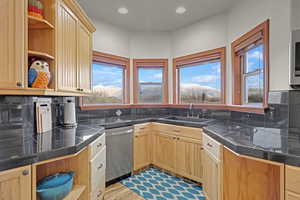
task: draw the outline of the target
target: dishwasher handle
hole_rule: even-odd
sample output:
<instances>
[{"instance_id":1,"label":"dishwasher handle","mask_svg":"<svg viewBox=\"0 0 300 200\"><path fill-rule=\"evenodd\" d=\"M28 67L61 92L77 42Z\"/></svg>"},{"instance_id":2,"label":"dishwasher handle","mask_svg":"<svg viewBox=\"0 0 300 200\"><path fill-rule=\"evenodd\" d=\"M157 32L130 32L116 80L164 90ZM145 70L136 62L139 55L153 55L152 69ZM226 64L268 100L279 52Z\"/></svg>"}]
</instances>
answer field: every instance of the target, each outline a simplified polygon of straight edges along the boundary
<instances>
[{"instance_id":1,"label":"dishwasher handle","mask_svg":"<svg viewBox=\"0 0 300 200\"><path fill-rule=\"evenodd\" d=\"M115 131L109 132L107 132L107 135L110 136L121 135L125 134L129 134L133 133L133 129L129 129L127 130L117 131L113 132Z\"/></svg>"}]
</instances>

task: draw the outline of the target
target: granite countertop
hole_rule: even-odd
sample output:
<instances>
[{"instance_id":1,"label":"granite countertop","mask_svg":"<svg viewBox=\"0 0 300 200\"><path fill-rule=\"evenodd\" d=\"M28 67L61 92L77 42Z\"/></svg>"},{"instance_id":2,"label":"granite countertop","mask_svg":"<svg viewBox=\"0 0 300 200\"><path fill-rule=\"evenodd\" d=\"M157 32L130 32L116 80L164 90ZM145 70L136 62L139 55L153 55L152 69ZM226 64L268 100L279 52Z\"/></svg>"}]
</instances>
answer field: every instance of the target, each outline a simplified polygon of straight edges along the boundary
<instances>
[{"instance_id":1,"label":"granite countertop","mask_svg":"<svg viewBox=\"0 0 300 200\"><path fill-rule=\"evenodd\" d=\"M258 127L235 123L230 121L215 121L214 124L207 126L203 128L205 133L224 145L235 152L239 154L250 156L267 160L284 163L290 165L296 166L300 166L300 130L272 128Z\"/></svg>"},{"instance_id":2,"label":"granite countertop","mask_svg":"<svg viewBox=\"0 0 300 200\"><path fill-rule=\"evenodd\" d=\"M76 153L103 134L105 129L117 128L137 124L149 122L155 122L171 124L190 127L203 128L204 132L230 149L240 154L296 166L300 166L300 130L293 130L273 128L257 127L233 122L228 120L200 119L188 119L184 117L164 116L156 116L137 118L133 118L129 116L116 117L99 119L92 119L82 122L75 128L68 129L59 127L42 134L35 134L25 129L16 129L17 128L5 129L0 135L0 170L8 169L31 164L37 162L57 157ZM20 134L21 130L25 133Z\"/></svg>"},{"instance_id":3,"label":"granite countertop","mask_svg":"<svg viewBox=\"0 0 300 200\"><path fill-rule=\"evenodd\" d=\"M294 130L275 128L271 128L252 126L233 122L229 120L225 120L203 119L199 121L182 117L167 116L161 117L132 118L124 116L120 118L115 117L113 118L99 119L89 120L88 124L103 126L107 129L149 122L155 122L171 124L190 127L203 128L205 133L235 152L239 154L250 156L258 158L287 164L300 167L300 130Z\"/></svg>"},{"instance_id":4,"label":"granite countertop","mask_svg":"<svg viewBox=\"0 0 300 200\"><path fill-rule=\"evenodd\" d=\"M104 129L103 127L79 124L76 128L69 128L57 127L50 131L41 134L37 134L29 130L23 129L6 129L1 131L0 138L0 170L4 170L21 166L32 164L40 161L47 160L53 158L76 153L82 149L104 133Z\"/></svg>"}]
</instances>

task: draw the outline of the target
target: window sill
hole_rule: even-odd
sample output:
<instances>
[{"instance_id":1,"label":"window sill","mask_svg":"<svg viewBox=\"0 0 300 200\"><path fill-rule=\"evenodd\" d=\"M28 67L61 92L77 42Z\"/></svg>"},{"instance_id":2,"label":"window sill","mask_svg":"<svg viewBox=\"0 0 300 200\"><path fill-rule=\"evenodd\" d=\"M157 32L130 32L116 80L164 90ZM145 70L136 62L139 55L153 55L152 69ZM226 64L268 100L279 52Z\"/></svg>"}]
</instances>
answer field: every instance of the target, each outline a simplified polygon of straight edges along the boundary
<instances>
[{"instance_id":1,"label":"window sill","mask_svg":"<svg viewBox=\"0 0 300 200\"><path fill-rule=\"evenodd\" d=\"M259 114L264 114L266 109L269 107L267 106L257 106L241 105L229 105L227 106L229 110L234 111L243 112L247 112Z\"/></svg>"},{"instance_id":2,"label":"window sill","mask_svg":"<svg viewBox=\"0 0 300 200\"><path fill-rule=\"evenodd\" d=\"M116 109L121 108L119 109L126 108L138 108L161 107L171 107L171 105L169 104L119 104L117 105L110 104L106 105L84 105L80 106L80 109L83 110L89 110L106 109Z\"/></svg>"}]
</instances>

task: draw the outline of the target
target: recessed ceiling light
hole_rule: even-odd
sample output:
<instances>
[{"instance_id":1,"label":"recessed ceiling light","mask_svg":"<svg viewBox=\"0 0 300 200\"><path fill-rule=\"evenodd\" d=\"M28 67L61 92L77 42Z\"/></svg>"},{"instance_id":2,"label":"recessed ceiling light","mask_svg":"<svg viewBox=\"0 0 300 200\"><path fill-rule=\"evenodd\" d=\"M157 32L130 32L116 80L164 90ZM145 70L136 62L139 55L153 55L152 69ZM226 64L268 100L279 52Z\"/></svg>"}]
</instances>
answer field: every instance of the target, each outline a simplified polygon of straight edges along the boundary
<instances>
[{"instance_id":1,"label":"recessed ceiling light","mask_svg":"<svg viewBox=\"0 0 300 200\"><path fill-rule=\"evenodd\" d=\"M119 13L122 14L128 14L128 9L125 7L120 7L118 10Z\"/></svg>"},{"instance_id":2,"label":"recessed ceiling light","mask_svg":"<svg viewBox=\"0 0 300 200\"><path fill-rule=\"evenodd\" d=\"M186 8L182 6L180 6L176 9L176 13L179 14L184 14L186 12Z\"/></svg>"}]
</instances>

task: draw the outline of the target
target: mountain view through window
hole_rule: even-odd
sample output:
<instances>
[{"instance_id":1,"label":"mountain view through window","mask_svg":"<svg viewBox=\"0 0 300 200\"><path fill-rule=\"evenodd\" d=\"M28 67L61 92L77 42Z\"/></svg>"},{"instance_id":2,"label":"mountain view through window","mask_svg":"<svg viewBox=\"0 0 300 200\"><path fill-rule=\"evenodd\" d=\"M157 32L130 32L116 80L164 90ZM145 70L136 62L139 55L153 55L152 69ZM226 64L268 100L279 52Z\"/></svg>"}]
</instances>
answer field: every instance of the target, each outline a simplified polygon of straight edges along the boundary
<instances>
[{"instance_id":1,"label":"mountain view through window","mask_svg":"<svg viewBox=\"0 0 300 200\"><path fill-rule=\"evenodd\" d=\"M197 104L206 103L220 103L221 99L221 62L217 61L213 61L215 62L210 62L200 63L196 65L179 67L178 71L179 77L179 95L180 93L179 99L180 103L184 104L191 103Z\"/></svg>"}]
</instances>

